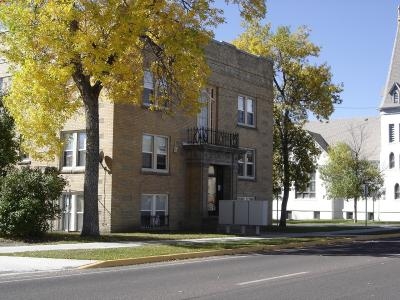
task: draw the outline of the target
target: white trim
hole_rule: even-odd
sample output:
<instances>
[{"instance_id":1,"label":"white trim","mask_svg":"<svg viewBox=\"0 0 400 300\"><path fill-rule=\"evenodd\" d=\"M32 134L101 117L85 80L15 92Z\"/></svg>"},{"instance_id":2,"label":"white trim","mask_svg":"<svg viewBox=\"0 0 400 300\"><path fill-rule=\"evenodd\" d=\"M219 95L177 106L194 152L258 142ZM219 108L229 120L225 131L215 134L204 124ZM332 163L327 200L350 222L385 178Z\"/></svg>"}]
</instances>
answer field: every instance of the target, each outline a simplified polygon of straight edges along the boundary
<instances>
[{"instance_id":1,"label":"white trim","mask_svg":"<svg viewBox=\"0 0 400 300\"><path fill-rule=\"evenodd\" d=\"M144 171L147 171L161 173L168 173L169 171L169 140L170 140L168 136L150 134L146 133L142 133L142 149L141 153L147 153L152 155L152 168L144 168L143 165L143 156L142 159L142 168L140 168ZM157 152L155 140L156 137L165 139L166 141L166 168L164 169L157 169ZM143 151L143 138L144 136L148 136L152 137L152 152L149 152Z\"/></svg>"},{"instance_id":2,"label":"white trim","mask_svg":"<svg viewBox=\"0 0 400 300\"><path fill-rule=\"evenodd\" d=\"M243 175L239 175L239 168L238 171L238 178L241 179L250 179L254 180L256 177L256 153L255 149L249 148L240 148L240 150L243 150L247 152L244 154L243 169ZM249 165L253 165L253 176L248 176L247 173L247 166ZM248 152L252 152L253 154L253 162L250 162L250 164L247 160L247 154ZM239 162L238 160L238 164L239 166Z\"/></svg>"},{"instance_id":3,"label":"white trim","mask_svg":"<svg viewBox=\"0 0 400 300\"><path fill-rule=\"evenodd\" d=\"M70 171L74 170L83 171L85 170L85 165L81 166L78 165L78 155L80 151L86 151L86 141L85 144L85 148L80 149L78 148L79 142L78 144L79 134L83 134L87 135L85 130L78 130L76 131L65 131L61 132L61 138L64 139L66 135L72 135L72 149L70 150L65 150L65 146L66 144L64 140L64 145L60 159L60 166L62 171ZM65 166L65 162L64 158L67 151L72 153L72 161L70 166Z\"/></svg>"},{"instance_id":4,"label":"white trim","mask_svg":"<svg viewBox=\"0 0 400 300\"><path fill-rule=\"evenodd\" d=\"M252 97L239 94L237 98L237 124L243 126L254 128L256 127L256 100ZM248 101L252 101L252 112L251 112L253 116L253 124L249 124L248 122L248 118L247 114L249 113L248 108ZM243 112L244 114L244 122L240 122L239 119L239 111ZM239 108L239 102L241 98L243 101L243 110Z\"/></svg>"}]
</instances>

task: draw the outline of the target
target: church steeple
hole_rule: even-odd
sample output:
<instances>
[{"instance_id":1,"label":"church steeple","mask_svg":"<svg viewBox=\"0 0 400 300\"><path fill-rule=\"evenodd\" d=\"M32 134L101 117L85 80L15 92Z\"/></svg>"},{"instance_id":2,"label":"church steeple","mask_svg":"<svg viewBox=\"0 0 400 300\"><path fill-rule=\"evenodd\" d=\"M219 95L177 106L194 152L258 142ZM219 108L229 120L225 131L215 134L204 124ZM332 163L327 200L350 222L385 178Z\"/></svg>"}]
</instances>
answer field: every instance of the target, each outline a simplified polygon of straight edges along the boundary
<instances>
[{"instance_id":1,"label":"church steeple","mask_svg":"<svg viewBox=\"0 0 400 300\"><path fill-rule=\"evenodd\" d=\"M400 91L400 4L398 8L397 25L397 29L392 54L388 75L380 107L380 110L399 108L400 110L400 103L399 99Z\"/></svg>"}]
</instances>

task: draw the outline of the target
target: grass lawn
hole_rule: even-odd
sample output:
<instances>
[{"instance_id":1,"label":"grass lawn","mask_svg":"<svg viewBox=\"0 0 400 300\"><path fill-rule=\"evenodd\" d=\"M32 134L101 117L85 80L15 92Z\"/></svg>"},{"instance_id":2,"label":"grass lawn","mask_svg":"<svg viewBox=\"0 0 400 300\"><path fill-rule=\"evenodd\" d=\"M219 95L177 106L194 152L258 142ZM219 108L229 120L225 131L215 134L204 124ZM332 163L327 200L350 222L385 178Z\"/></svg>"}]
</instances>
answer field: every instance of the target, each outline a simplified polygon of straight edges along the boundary
<instances>
[{"instance_id":1,"label":"grass lawn","mask_svg":"<svg viewBox=\"0 0 400 300\"><path fill-rule=\"evenodd\" d=\"M184 232L143 232L121 233L104 234L98 237L81 237L78 232L50 232L39 238L25 240L4 238L0 237L0 246L2 246L17 244L46 244L69 243L105 242L137 241L157 241L170 240L193 239L208 238L236 236L231 234L206 233Z\"/></svg>"},{"instance_id":2,"label":"grass lawn","mask_svg":"<svg viewBox=\"0 0 400 300\"><path fill-rule=\"evenodd\" d=\"M40 238L26 240L14 239L0 238L0 246L10 246L20 244L26 245L29 244L47 244L70 243L103 242L139 241L157 241L191 239L212 238L240 236L240 234L205 233L193 232L185 232L177 231L175 232L141 232L104 234L99 237L81 237L79 233L55 232L48 233ZM262 227L262 233L268 234L291 233L301 233L324 232L357 229L362 229L362 224L354 225L353 223L347 222L344 224L319 222L310 223L309 221L290 221L286 228L280 228L276 226Z\"/></svg>"},{"instance_id":3,"label":"grass lawn","mask_svg":"<svg viewBox=\"0 0 400 300\"><path fill-rule=\"evenodd\" d=\"M333 238L319 237L317 238L283 238L260 240L244 240L232 242L221 242L196 244L192 243L178 242L174 244L162 245L159 244L130 248L95 249L91 250L67 250L45 251L26 252L10 254L3 254L10 256L39 257L52 258L75 259L106 260L155 256L161 255L208 251L212 250L241 249L259 247L259 251L271 249L274 247L279 246L286 248L300 247L309 245L324 244L344 239L342 238Z\"/></svg>"}]
</instances>

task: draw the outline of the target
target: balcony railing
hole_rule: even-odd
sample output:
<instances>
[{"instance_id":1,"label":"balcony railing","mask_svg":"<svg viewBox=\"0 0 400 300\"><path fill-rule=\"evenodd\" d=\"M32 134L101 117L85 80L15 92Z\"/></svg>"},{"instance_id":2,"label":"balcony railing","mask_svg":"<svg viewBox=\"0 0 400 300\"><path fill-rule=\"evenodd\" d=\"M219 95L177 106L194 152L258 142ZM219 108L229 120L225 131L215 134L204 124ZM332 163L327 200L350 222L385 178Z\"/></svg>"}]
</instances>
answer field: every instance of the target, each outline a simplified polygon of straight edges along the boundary
<instances>
[{"instance_id":1,"label":"balcony railing","mask_svg":"<svg viewBox=\"0 0 400 300\"><path fill-rule=\"evenodd\" d=\"M194 128L189 128L187 131L187 142L190 144L209 144L213 145L229 147L234 148L239 148L239 133L233 133L202 127L200 128L196 127Z\"/></svg>"}]
</instances>

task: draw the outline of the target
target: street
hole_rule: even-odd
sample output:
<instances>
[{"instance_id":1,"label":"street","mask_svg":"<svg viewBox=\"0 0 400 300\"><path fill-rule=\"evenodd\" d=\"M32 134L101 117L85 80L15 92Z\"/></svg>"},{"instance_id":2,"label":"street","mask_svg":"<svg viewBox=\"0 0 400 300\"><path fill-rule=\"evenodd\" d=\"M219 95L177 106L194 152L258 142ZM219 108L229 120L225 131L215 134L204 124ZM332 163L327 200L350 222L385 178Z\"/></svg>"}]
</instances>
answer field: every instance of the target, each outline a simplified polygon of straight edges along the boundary
<instances>
[{"instance_id":1,"label":"street","mask_svg":"<svg viewBox=\"0 0 400 300\"><path fill-rule=\"evenodd\" d=\"M294 249L271 253L220 257L108 269L80 270L61 272L28 274L15 276L0 276L0 299L211 299L388 299L399 299L400 291L400 238L374 241L364 241L342 246L331 246L308 249Z\"/></svg>"}]
</instances>

